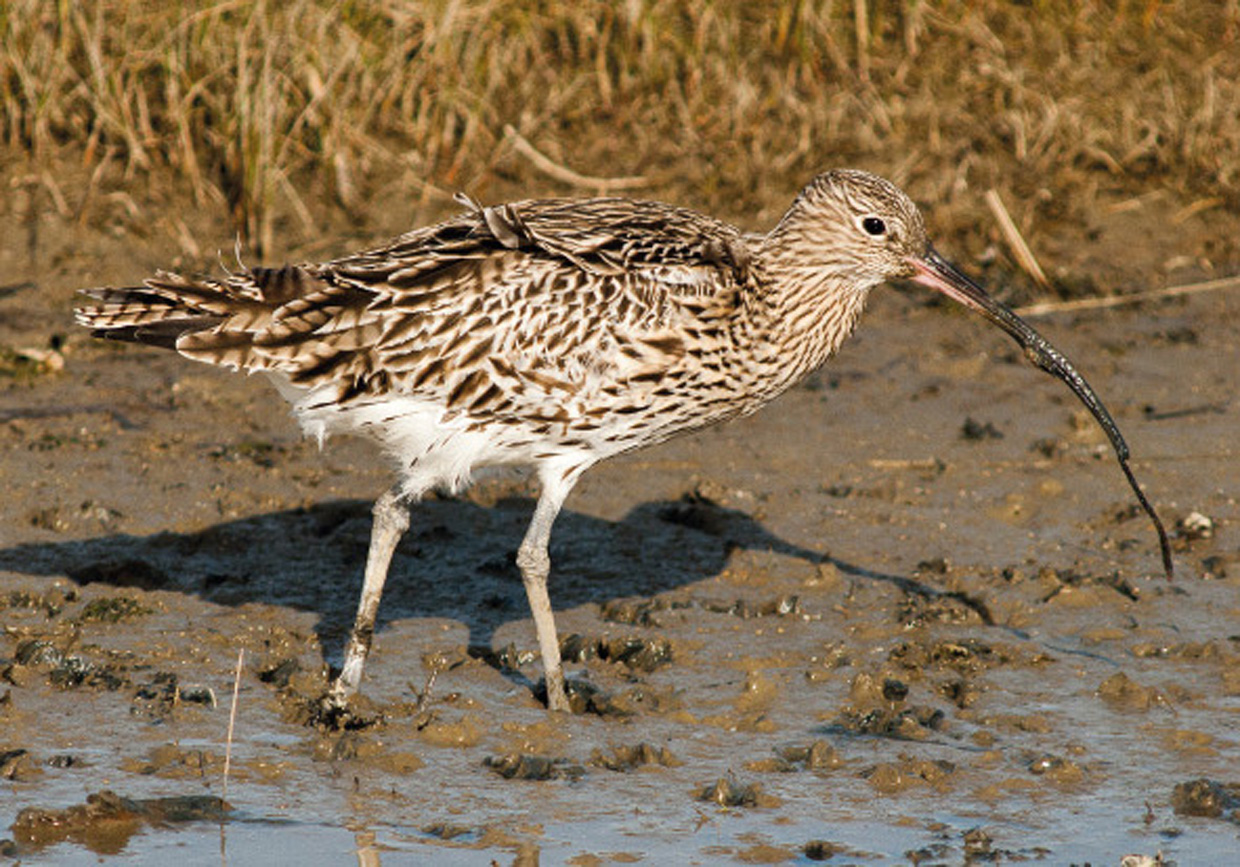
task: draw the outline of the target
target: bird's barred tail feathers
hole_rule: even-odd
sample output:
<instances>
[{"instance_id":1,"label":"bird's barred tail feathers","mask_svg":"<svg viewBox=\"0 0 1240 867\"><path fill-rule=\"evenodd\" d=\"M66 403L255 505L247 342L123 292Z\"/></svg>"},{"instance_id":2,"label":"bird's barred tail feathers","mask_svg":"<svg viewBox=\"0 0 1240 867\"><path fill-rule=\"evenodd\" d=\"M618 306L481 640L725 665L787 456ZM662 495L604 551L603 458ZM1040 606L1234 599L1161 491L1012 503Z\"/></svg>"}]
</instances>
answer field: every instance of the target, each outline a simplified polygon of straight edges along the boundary
<instances>
[{"instance_id":1,"label":"bird's barred tail feathers","mask_svg":"<svg viewBox=\"0 0 1240 867\"><path fill-rule=\"evenodd\" d=\"M74 309L76 322L90 329L94 336L167 348L200 361L238 368L267 367L253 356L254 337L271 325L274 311L303 287L297 269L250 269L222 280L189 278L162 271L138 287L88 289L81 292L85 301Z\"/></svg>"}]
</instances>

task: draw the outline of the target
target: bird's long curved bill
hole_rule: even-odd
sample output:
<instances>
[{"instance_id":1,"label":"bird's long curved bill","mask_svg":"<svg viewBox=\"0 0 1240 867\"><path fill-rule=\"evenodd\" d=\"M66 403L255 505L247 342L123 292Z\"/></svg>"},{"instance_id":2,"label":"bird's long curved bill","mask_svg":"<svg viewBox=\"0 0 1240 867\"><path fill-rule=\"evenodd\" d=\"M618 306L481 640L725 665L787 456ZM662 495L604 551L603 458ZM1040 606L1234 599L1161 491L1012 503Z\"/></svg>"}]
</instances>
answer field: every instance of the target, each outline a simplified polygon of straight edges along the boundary
<instances>
[{"instance_id":1,"label":"bird's long curved bill","mask_svg":"<svg viewBox=\"0 0 1240 867\"><path fill-rule=\"evenodd\" d=\"M1088 409L1108 436L1119 463L1138 501L1153 523L1158 534L1164 570L1169 581L1173 575L1173 565L1168 537L1163 524L1137 482L1129 464L1129 448L1114 420L1094 390L1063 354L1011 310L987 294L981 287L943 258L931 247L922 257L909 257L909 262L915 270L912 281L936 290L980 314L1007 332L1021 346L1029 360L1038 367L1065 382Z\"/></svg>"}]
</instances>

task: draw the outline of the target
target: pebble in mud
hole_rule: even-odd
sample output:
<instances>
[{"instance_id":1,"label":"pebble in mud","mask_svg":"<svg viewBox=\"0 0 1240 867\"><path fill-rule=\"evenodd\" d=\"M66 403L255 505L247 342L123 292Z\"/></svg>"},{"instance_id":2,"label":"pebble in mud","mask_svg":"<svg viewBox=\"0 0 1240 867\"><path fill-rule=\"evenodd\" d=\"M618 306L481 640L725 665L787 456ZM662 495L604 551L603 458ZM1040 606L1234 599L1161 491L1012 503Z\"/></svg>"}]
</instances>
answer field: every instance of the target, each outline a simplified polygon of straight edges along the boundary
<instances>
[{"instance_id":1,"label":"pebble in mud","mask_svg":"<svg viewBox=\"0 0 1240 867\"><path fill-rule=\"evenodd\" d=\"M805 678L812 683L831 679L836 671L853 665L852 660L847 644L843 642L830 642L825 645L822 651L811 656L809 660L813 666L805 670Z\"/></svg>"},{"instance_id":2,"label":"pebble in mud","mask_svg":"<svg viewBox=\"0 0 1240 867\"><path fill-rule=\"evenodd\" d=\"M0 779L15 781L33 778L39 775L41 771L27 750L16 747L16 749L0 749Z\"/></svg>"},{"instance_id":3,"label":"pebble in mud","mask_svg":"<svg viewBox=\"0 0 1240 867\"><path fill-rule=\"evenodd\" d=\"M122 760L121 766L124 770L145 776L157 776L168 779L200 780L209 774L218 774L222 768L224 759L222 754L207 749L184 749L172 743L153 747L144 759L133 756Z\"/></svg>"},{"instance_id":4,"label":"pebble in mud","mask_svg":"<svg viewBox=\"0 0 1240 867\"><path fill-rule=\"evenodd\" d=\"M598 749L594 750L590 760L591 765L619 772L628 772L644 766L679 767L684 763L674 756L670 750L665 747L659 747L643 742L633 746L615 746L609 756Z\"/></svg>"},{"instance_id":5,"label":"pebble in mud","mask_svg":"<svg viewBox=\"0 0 1240 867\"><path fill-rule=\"evenodd\" d=\"M902 754L896 762L884 762L863 770L862 775L879 794L894 795L913 787L928 785L937 791L944 792L950 789L952 776L956 770L955 764L946 760L934 760L920 759Z\"/></svg>"},{"instance_id":6,"label":"pebble in mud","mask_svg":"<svg viewBox=\"0 0 1240 867\"><path fill-rule=\"evenodd\" d=\"M811 840L803 846L802 851L807 860L814 861L827 861L848 851L846 847L823 840Z\"/></svg>"},{"instance_id":7,"label":"pebble in mud","mask_svg":"<svg viewBox=\"0 0 1240 867\"><path fill-rule=\"evenodd\" d=\"M258 678L261 682L269 684L278 689L285 689L289 687L293 677L301 671L301 665L297 659L291 657L278 661L259 672Z\"/></svg>"},{"instance_id":8,"label":"pebble in mud","mask_svg":"<svg viewBox=\"0 0 1240 867\"><path fill-rule=\"evenodd\" d=\"M1097 689L1097 695L1110 705L1118 709L1132 711L1146 711L1155 706L1170 707L1171 705L1167 697L1156 688L1143 686L1129 678L1124 672L1119 672L1103 680Z\"/></svg>"},{"instance_id":9,"label":"pebble in mud","mask_svg":"<svg viewBox=\"0 0 1240 867\"><path fill-rule=\"evenodd\" d=\"M983 693L983 688L964 678L960 678L941 682L935 687L938 694L956 706L959 710L965 710L973 706Z\"/></svg>"},{"instance_id":10,"label":"pebble in mud","mask_svg":"<svg viewBox=\"0 0 1240 867\"><path fill-rule=\"evenodd\" d=\"M901 740L925 740L934 732L944 728L945 715L938 709L921 706L902 710L886 709L875 709L862 713L854 711L845 711L836 718L834 724L841 730L857 734L874 735Z\"/></svg>"},{"instance_id":11,"label":"pebble in mud","mask_svg":"<svg viewBox=\"0 0 1240 867\"><path fill-rule=\"evenodd\" d=\"M476 746L483 738L486 728L486 723L472 714L466 714L456 720L447 720L431 719L418 726L419 738L426 744L438 747L465 748Z\"/></svg>"},{"instance_id":12,"label":"pebble in mud","mask_svg":"<svg viewBox=\"0 0 1240 867\"><path fill-rule=\"evenodd\" d=\"M58 769L62 769L86 766L87 763L77 756L70 754L60 753L49 757L46 761L47 766Z\"/></svg>"},{"instance_id":13,"label":"pebble in mud","mask_svg":"<svg viewBox=\"0 0 1240 867\"><path fill-rule=\"evenodd\" d=\"M1204 778L1179 783L1174 787L1171 798L1171 804L1176 815L1210 818L1223 818L1225 813L1232 822L1240 823L1240 783L1222 783Z\"/></svg>"},{"instance_id":14,"label":"pebble in mud","mask_svg":"<svg viewBox=\"0 0 1240 867\"><path fill-rule=\"evenodd\" d=\"M481 645L471 645L466 649L469 656L499 670L505 670L514 671L535 661L537 657L533 650L520 650L513 642L497 650Z\"/></svg>"},{"instance_id":15,"label":"pebble in mud","mask_svg":"<svg viewBox=\"0 0 1240 867\"><path fill-rule=\"evenodd\" d=\"M693 603L686 600L669 600L662 597L652 599L621 599L609 600L600 607L600 616L603 621L612 623L660 628L667 625L662 616L671 611L690 608Z\"/></svg>"},{"instance_id":16,"label":"pebble in mud","mask_svg":"<svg viewBox=\"0 0 1240 867\"><path fill-rule=\"evenodd\" d=\"M576 715L588 714L605 718L626 719L641 713L665 714L681 708L681 701L673 688L661 688L638 682L624 689L611 692L585 680L574 678L566 681L566 689L572 713ZM540 701L546 702L545 683L540 681L535 694Z\"/></svg>"},{"instance_id":17,"label":"pebble in mud","mask_svg":"<svg viewBox=\"0 0 1240 867\"><path fill-rule=\"evenodd\" d=\"M594 659L621 664L631 670L648 673L672 662L673 653L671 644L666 639L631 636L590 638L577 634L570 634L561 639L561 655L565 661L579 663Z\"/></svg>"},{"instance_id":18,"label":"pebble in mud","mask_svg":"<svg viewBox=\"0 0 1240 867\"><path fill-rule=\"evenodd\" d=\"M1211 539L1214 535L1215 523L1210 517L1200 512L1194 511L1177 522L1176 527L1176 535L1181 539L1189 543L1198 541Z\"/></svg>"},{"instance_id":19,"label":"pebble in mud","mask_svg":"<svg viewBox=\"0 0 1240 867\"><path fill-rule=\"evenodd\" d=\"M14 656L14 660L17 665L32 667L60 665L64 660L64 654L50 641L43 639L31 639L18 644Z\"/></svg>"},{"instance_id":20,"label":"pebble in mud","mask_svg":"<svg viewBox=\"0 0 1240 867\"><path fill-rule=\"evenodd\" d=\"M884 678L881 689L881 694L884 699L893 702L900 702L906 699L909 693L909 688L907 684L902 681L892 678Z\"/></svg>"},{"instance_id":21,"label":"pebble in mud","mask_svg":"<svg viewBox=\"0 0 1240 867\"><path fill-rule=\"evenodd\" d=\"M823 773L835 770L843 765L844 761L835 747L823 740L818 740L807 746L791 746L778 749L775 756L746 763L745 768L752 771L789 773L804 770Z\"/></svg>"},{"instance_id":22,"label":"pebble in mud","mask_svg":"<svg viewBox=\"0 0 1240 867\"><path fill-rule=\"evenodd\" d=\"M1058 570L1045 567L1038 572L1038 581L1045 588L1042 603L1051 603L1071 608L1094 608L1112 604L1115 598L1106 591L1112 591L1134 602L1141 599L1142 589L1117 573L1110 573L1102 576L1081 574L1071 570Z\"/></svg>"},{"instance_id":23,"label":"pebble in mud","mask_svg":"<svg viewBox=\"0 0 1240 867\"><path fill-rule=\"evenodd\" d=\"M981 422L967 416L961 428L961 437L966 440L975 441L1004 439L1004 434L991 421Z\"/></svg>"},{"instance_id":24,"label":"pebble in mud","mask_svg":"<svg viewBox=\"0 0 1240 867\"><path fill-rule=\"evenodd\" d=\"M1033 775L1043 777L1061 785L1073 785L1082 781L1085 776L1085 772L1078 764L1062 757L1050 755L1041 755L1030 761L1028 765L1029 770Z\"/></svg>"},{"instance_id":25,"label":"pebble in mud","mask_svg":"<svg viewBox=\"0 0 1240 867\"><path fill-rule=\"evenodd\" d=\"M769 808L779 807L783 802L777 797L764 793L760 784L744 784L726 776L699 790L696 798L701 801L713 802L724 808L746 807Z\"/></svg>"},{"instance_id":26,"label":"pebble in mud","mask_svg":"<svg viewBox=\"0 0 1240 867\"><path fill-rule=\"evenodd\" d=\"M1122 857L1119 863L1120 867L1163 867L1167 863L1161 853L1157 853L1152 856L1140 854L1129 854Z\"/></svg>"},{"instance_id":27,"label":"pebble in mud","mask_svg":"<svg viewBox=\"0 0 1240 867\"><path fill-rule=\"evenodd\" d=\"M666 506L658 511L658 517L665 522L695 530L716 537L725 537L728 531L731 517L730 512L726 507L719 504L715 499L696 491L682 496L680 501Z\"/></svg>"},{"instance_id":28,"label":"pebble in mud","mask_svg":"<svg viewBox=\"0 0 1240 867\"><path fill-rule=\"evenodd\" d=\"M451 841L475 835L474 829L468 826L448 823L435 823L422 827L421 832L441 840Z\"/></svg>"},{"instance_id":29,"label":"pebble in mud","mask_svg":"<svg viewBox=\"0 0 1240 867\"><path fill-rule=\"evenodd\" d=\"M987 832L980 828L974 828L965 832L963 836L964 852L967 863L975 863L985 861L999 861L999 853L992 851L992 838Z\"/></svg>"},{"instance_id":30,"label":"pebble in mud","mask_svg":"<svg viewBox=\"0 0 1240 867\"><path fill-rule=\"evenodd\" d=\"M850 687L850 705L835 715L832 725L840 730L851 733L873 735L908 740L924 740L933 732L942 730L946 724L946 715L939 709L922 705L902 706L908 694L908 687L904 682L893 678L878 677L862 671L854 677Z\"/></svg>"},{"instance_id":31,"label":"pebble in mud","mask_svg":"<svg viewBox=\"0 0 1240 867\"><path fill-rule=\"evenodd\" d=\"M321 737L314 744L312 755L315 761L329 762L354 761L398 775L406 775L424 767L424 762L419 756L407 751L389 749L386 744L367 734L355 731L347 731L338 735Z\"/></svg>"},{"instance_id":32,"label":"pebble in mud","mask_svg":"<svg viewBox=\"0 0 1240 867\"><path fill-rule=\"evenodd\" d=\"M330 735L319 738L314 742L313 753L314 760L328 762L359 760L368 760L377 756L382 748L378 742L358 731L346 731L336 735Z\"/></svg>"},{"instance_id":33,"label":"pebble in mud","mask_svg":"<svg viewBox=\"0 0 1240 867\"><path fill-rule=\"evenodd\" d=\"M1218 554L1204 557L1201 562L1202 579L1207 580L1221 580L1227 578L1229 566L1233 569L1240 563L1240 554Z\"/></svg>"},{"instance_id":34,"label":"pebble in mud","mask_svg":"<svg viewBox=\"0 0 1240 867\"><path fill-rule=\"evenodd\" d=\"M780 757L793 764L798 764L811 771L824 771L833 770L843 765L843 760L834 746L822 740L818 740L806 747L789 747L780 751Z\"/></svg>"},{"instance_id":35,"label":"pebble in mud","mask_svg":"<svg viewBox=\"0 0 1240 867\"><path fill-rule=\"evenodd\" d=\"M484 765L506 779L542 781L560 779L576 780L585 775L586 771L582 766L571 763L566 759L520 753L513 753L500 756L491 756L484 760Z\"/></svg>"}]
</instances>

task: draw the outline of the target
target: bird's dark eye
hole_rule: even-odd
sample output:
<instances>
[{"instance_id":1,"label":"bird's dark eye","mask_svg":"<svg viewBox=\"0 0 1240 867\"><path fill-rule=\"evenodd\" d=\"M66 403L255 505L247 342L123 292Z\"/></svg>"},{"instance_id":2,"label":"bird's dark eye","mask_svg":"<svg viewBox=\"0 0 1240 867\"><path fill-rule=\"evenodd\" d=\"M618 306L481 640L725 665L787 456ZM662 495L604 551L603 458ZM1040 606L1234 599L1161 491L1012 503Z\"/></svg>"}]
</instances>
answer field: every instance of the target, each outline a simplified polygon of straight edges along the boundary
<instances>
[{"instance_id":1,"label":"bird's dark eye","mask_svg":"<svg viewBox=\"0 0 1240 867\"><path fill-rule=\"evenodd\" d=\"M871 216L864 218L861 222L861 226L869 235L877 237L883 235L886 231L886 223L880 218Z\"/></svg>"}]
</instances>

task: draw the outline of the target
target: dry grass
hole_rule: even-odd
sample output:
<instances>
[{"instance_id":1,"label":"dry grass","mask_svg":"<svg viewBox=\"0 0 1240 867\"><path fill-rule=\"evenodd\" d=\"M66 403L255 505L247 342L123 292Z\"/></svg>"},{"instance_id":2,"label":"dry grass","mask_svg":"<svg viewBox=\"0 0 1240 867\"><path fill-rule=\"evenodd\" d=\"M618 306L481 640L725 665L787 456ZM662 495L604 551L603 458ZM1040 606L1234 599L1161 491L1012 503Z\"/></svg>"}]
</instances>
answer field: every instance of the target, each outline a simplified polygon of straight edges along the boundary
<instances>
[{"instance_id":1,"label":"dry grass","mask_svg":"<svg viewBox=\"0 0 1240 867\"><path fill-rule=\"evenodd\" d=\"M1144 0L925 2L774 0L763 2L650 0L553 2L482 0L164 3L153 0L101 0L95 4L9 0L0 9L0 123L12 185L39 185L63 216L89 221L104 207L137 213L151 190L188 189L197 207L231 214L237 231L260 252L272 249L274 231L310 239L324 219L362 220L377 200L436 203L442 192L464 189L485 198L516 191L591 193L563 179L646 176L645 194L696 204L753 225L769 222L812 172L846 163L881 171L936 206L936 230L966 244L985 189L999 189L1023 233L1091 206L1100 193L1132 196L1158 187L1240 213L1240 3ZM507 126L567 175L549 176L503 132Z\"/></svg>"}]
</instances>

